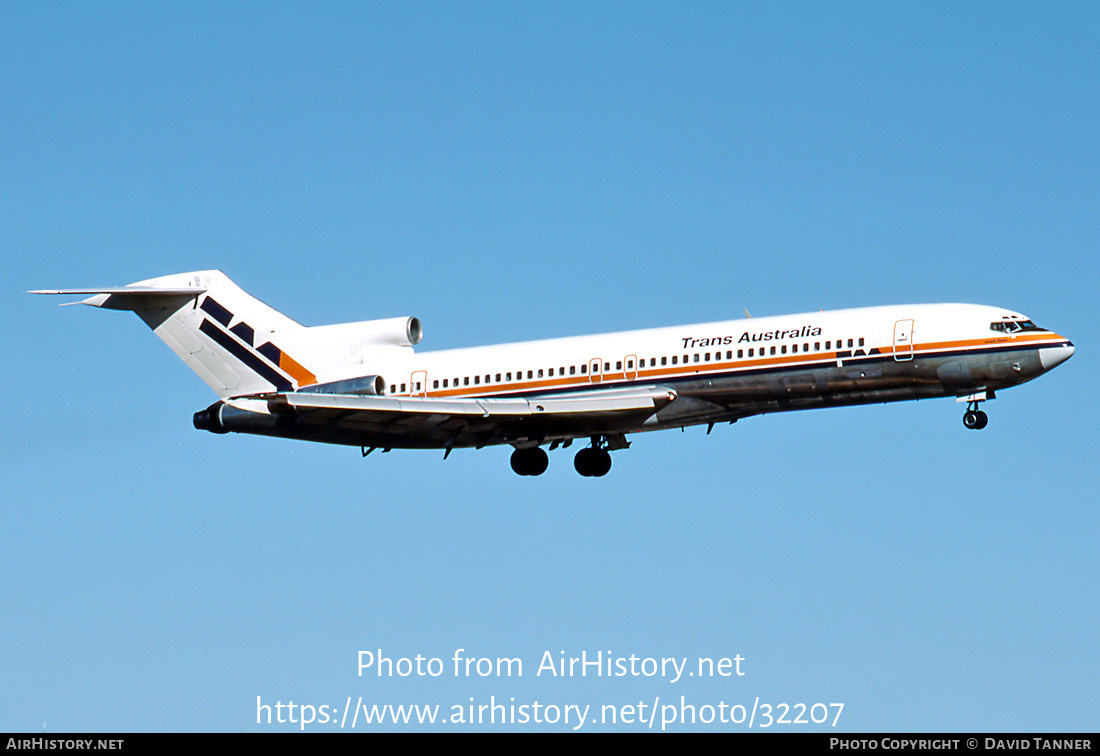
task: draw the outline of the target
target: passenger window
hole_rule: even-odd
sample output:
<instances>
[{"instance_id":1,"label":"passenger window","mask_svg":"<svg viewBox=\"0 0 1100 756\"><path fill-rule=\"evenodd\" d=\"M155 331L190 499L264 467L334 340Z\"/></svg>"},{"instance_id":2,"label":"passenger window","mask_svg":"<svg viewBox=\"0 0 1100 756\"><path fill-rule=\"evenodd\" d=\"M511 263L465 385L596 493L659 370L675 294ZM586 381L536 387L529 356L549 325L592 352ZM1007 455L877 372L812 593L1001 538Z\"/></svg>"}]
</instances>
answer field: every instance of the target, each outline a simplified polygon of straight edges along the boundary
<instances>
[{"instance_id":1,"label":"passenger window","mask_svg":"<svg viewBox=\"0 0 1100 756\"><path fill-rule=\"evenodd\" d=\"M603 369L605 373L610 371L610 363L604 363Z\"/></svg>"},{"instance_id":2,"label":"passenger window","mask_svg":"<svg viewBox=\"0 0 1100 756\"><path fill-rule=\"evenodd\" d=\"M576 366L572 364L569 368L569 374L571 375L575 375L576 373Z\"/></svg>"},{"instance_id":3,"label":"passenger window","mask_svg":"<svg viewBox=\"0 0 1100 756\"><path fill-rule=\"evenodd\" d=\"M406 391L406 384L401 382L400 387L400 391L403 393L407 392Z\"/></svg>"},{"instance_id":4,"label":"passenger window","mask_svg":"<svg viewBox=\"0 0 1100 756\"><path fill-rule=\"evenodd\" d=\"M858 346L863 347L865 343L865 339L863 338L859 338L858 342Z\"/></svg>"},{"instance_id":5,"label":"passenger window","mask_svg":"<svg viewBox=\"0 0 1100 756\"><path fill-rule=\"evenodd\" d=\"M798 345L797 344L793 344L791 348L792 349L792 353L797 353L798 349Z\"/></svg>"},{"instance_id":6,"label":"passenger window","mask_svg":"<svg viewBox=\"0 0 1100 756\"><path fill-rule=\"evenodd\" d=\"M661 360L661 365L663 366L667 365L667 357L662 357Z\"/></svg>"},{"instance_id":7,"label":"passenger window","mask_svg":"<svg viewBox=\"0 0 1100 756\"><path fill-rule=\"evenodd\" d=\"M582 375L587 373L587 365L583 363L580 367L580 372Z\"/></svg>"},{"instance_id":8,"label":"passenger window","mask_svg":"<svg viewBox=\"0 0 1100 756\"><path fill-rule=\"evenodd\" d=\"M672 364L675 365L677 364L677 356L673 355L675 356L672 356Z\"/></svg>"},{"instance_id":9,"label":"passenger window","mask_svg":"<svg viewBox=\"0 0 1100 756\"><path fill-rule=\"evenodd\" d=\"M474 384L476 385L480 384L480 376L474 376Z\"/></svg>"},{"instance_id":10,"label":"passenger window","mask_svg":"<svg viewBox=\"0 0 1100 756\"><path fill-rule=\"evenodd\" d=\"M704 354L704 361L710 362L710 354L709 352Z\"/></svg>"},{"instance_id":11,"label":"passenger window","mask_svg":"<svg viewBox=\"0 0 1100 756\"><path fill-rule=\"evenodd\" d=\"M850 350L853 346L853 339L849 338L847 341L847 345Z\"/></svg>"},{"instance_id":12,"label":"passenger window","mask_svg":"<svg viewBox=\"0 0 1100 756\"><path fill-rule=\"evenodd\" d=\"M622 370L622 361L617 361L616 364L616 370Z\"/></svg>"},{"instance_id":13,"label":"passenger window","mask_svg":"<svg viewBox=\"0 0 1100 756\"><path fill-rule=\"evenodd\" d=\"M448 387L448 379L443 379L443 387L446 388Z\"/></svg>"},{"instance_id":14,"label":"passenger window","mask_svg":"<svg viewBox=\"0 0 1100 756\"><path fill-rule=\"evenodd\" d=\"M738 359L744 358L743 357L743 349L739 349L738 351L737 349L737 355Z\"/></svg>"},{"instance_id":15,"label":"passenger window","mask_svg":"<svg viewBox=\"0 0 1100 756\"><path fill-rule=\"evenodd\" d=\"M770 347L770 353L771 355L775 355L776 353L776 348L777 347L774 346Z\"/></svg>"},{"instance_id":16,"label":"passenger window","mask_svg":"<svg viewBox=\"0 0 1100 756\"><path fill-rule=\"evenodd\" d=\"M538 378L543 378L543 371L544 370L540 369L538 371Z\"/></svg>"},{"instance_id":17,"label":"passenger window","mask_svg":"<svg viewBox=\"0 0 1100 756\"><path fill-rule=\"evenodd\" d=\"M470 382L470 378L468 377L464 377L463 380L463 385L469 386Z\"/></svg>"},{"instance_id":18,"label":"passenger window","mask_svg":"<svg viewBox=\"0 0 1100 756\"><path fill-rule=\"evenodd\" d=\"M500 383L501 381L501 374L496 374L495 378L495 382Z\"/></svg>"},{"instance_id":19,"label":"passenger window","mask_svg":"<svg viewBox=\"0 0 1100 756\"><path fill-rule=\"evenodd\" d=\"M532 379L534 377L533 372L532 370L528 370L527 373L527 377L528 379Z\"/></svg>"},{"instance_id":20,"label":"passenger window","mask_svg":"<svg viewBox=\"0 0 1100 756\"><path fill-rule=\"evenodd\" d=\"M787 352L787 345L782 345L781 348L781 352L782 354L786 354Z\"/></svg>"}]
</instances>

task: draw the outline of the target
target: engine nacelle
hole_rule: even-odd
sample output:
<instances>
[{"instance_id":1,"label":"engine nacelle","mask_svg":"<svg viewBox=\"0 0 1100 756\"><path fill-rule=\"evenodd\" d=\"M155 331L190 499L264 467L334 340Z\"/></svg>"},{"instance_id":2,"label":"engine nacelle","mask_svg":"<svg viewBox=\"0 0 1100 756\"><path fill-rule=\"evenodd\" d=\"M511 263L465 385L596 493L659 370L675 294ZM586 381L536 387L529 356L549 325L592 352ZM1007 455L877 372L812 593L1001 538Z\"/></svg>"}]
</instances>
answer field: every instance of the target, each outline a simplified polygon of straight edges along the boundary
<instances>
[{"instance_id":1,"label":"engine nacelle","mask_svg":"<svg viewBox=\"0 0 1100 756\"><path fill-rule=\"evenodd\" d=\"M194 413L193 418L193 424L196 429L209 431L213 433L223 434L230 432L221 424L221 410L225 406L223 402L219 401L209 406L207 409Z\"/></svg>"},{"instance_id":2,"label":"engine nacelle","mask_svg":"<svg viewBox=\"0 0 1100 756\"><path fill-rule=\"evenodd\" d=\"M367 321L346 325L345 328L352 327L364 346L377 345L387 345L409 347L416 345L421 341L423 334L422 325L417 317L398 317L394 318Z\"/></svg>"},{"instance_id":3,"label":"engine nacelle","mask_svg":"<svg viewBox=\"0 0 1100 756\"><path fill-rule=\"evenodd\" d=\"M386 390L386 382L382 376L370 375L318 384L308 385L298 390L304 393L366 395L384 395Z\"/></svg>"}]
</instances>

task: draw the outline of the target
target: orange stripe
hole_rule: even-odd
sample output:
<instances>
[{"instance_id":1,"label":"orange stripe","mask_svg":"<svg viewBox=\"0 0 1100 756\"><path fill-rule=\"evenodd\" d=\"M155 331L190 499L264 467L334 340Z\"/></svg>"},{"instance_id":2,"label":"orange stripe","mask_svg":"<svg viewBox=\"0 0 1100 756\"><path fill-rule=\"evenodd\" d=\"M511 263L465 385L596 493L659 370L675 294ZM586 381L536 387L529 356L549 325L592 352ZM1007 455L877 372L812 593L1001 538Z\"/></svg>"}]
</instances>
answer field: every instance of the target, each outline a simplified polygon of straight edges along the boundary
<instances>
[{"instance_id":1,"label":"orange stripe","mask_svg":"<svg viewBox=\"0 0 1100 756\"><path fill-rule=\"evenodd\" d=\"M288 374L295 379L299 386L299 388L317 383L317 377L290 357L285 352L280 354L280 360L279 367Z\"/></svg>"}]
</instances>

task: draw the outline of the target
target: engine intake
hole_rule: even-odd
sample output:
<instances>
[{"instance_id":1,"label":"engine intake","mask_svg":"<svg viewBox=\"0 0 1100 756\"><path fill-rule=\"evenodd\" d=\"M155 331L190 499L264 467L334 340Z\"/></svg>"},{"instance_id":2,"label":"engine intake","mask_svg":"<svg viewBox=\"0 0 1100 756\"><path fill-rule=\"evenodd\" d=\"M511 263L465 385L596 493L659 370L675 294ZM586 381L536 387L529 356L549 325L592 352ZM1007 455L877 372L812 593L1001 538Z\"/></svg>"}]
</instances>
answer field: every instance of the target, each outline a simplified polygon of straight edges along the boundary
<instances>
[{"instance_id":1,"label":"engine intake","mask_svg":"<svg viewBox=\"0 0 1100 756\"><path fill-rule=\"evenodd\" d=\"M352 325L363 346L378 345L387 345L408 347L418 344L424 335L421 323L417 317L398 317L392 318L360 322Z\"/></svg>"}]
</instances>

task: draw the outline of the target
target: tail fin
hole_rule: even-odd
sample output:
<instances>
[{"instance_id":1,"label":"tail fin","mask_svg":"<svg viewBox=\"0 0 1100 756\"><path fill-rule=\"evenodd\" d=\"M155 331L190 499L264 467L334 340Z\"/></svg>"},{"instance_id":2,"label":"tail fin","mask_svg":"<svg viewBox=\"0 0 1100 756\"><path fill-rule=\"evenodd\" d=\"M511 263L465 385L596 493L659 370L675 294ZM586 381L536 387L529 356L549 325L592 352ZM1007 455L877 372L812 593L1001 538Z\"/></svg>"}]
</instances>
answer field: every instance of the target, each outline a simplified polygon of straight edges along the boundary
<instances>
[{"instance_id":1,"label":"tail fin","mask_svg":"<svg viewBox=\"0 0 1100 756\"><path fill-rule=\"evenodd\" d=\"M133 311L197 374L222 398L292 390L316 383L316 376L279 348L278 343L301 343L304 327L243 291L220 271L200 271L171 275L142 281L123 287L92 289L46 290L31 293L92 295L81 303L102 308Z\"/></svg>"}]
</instances>

